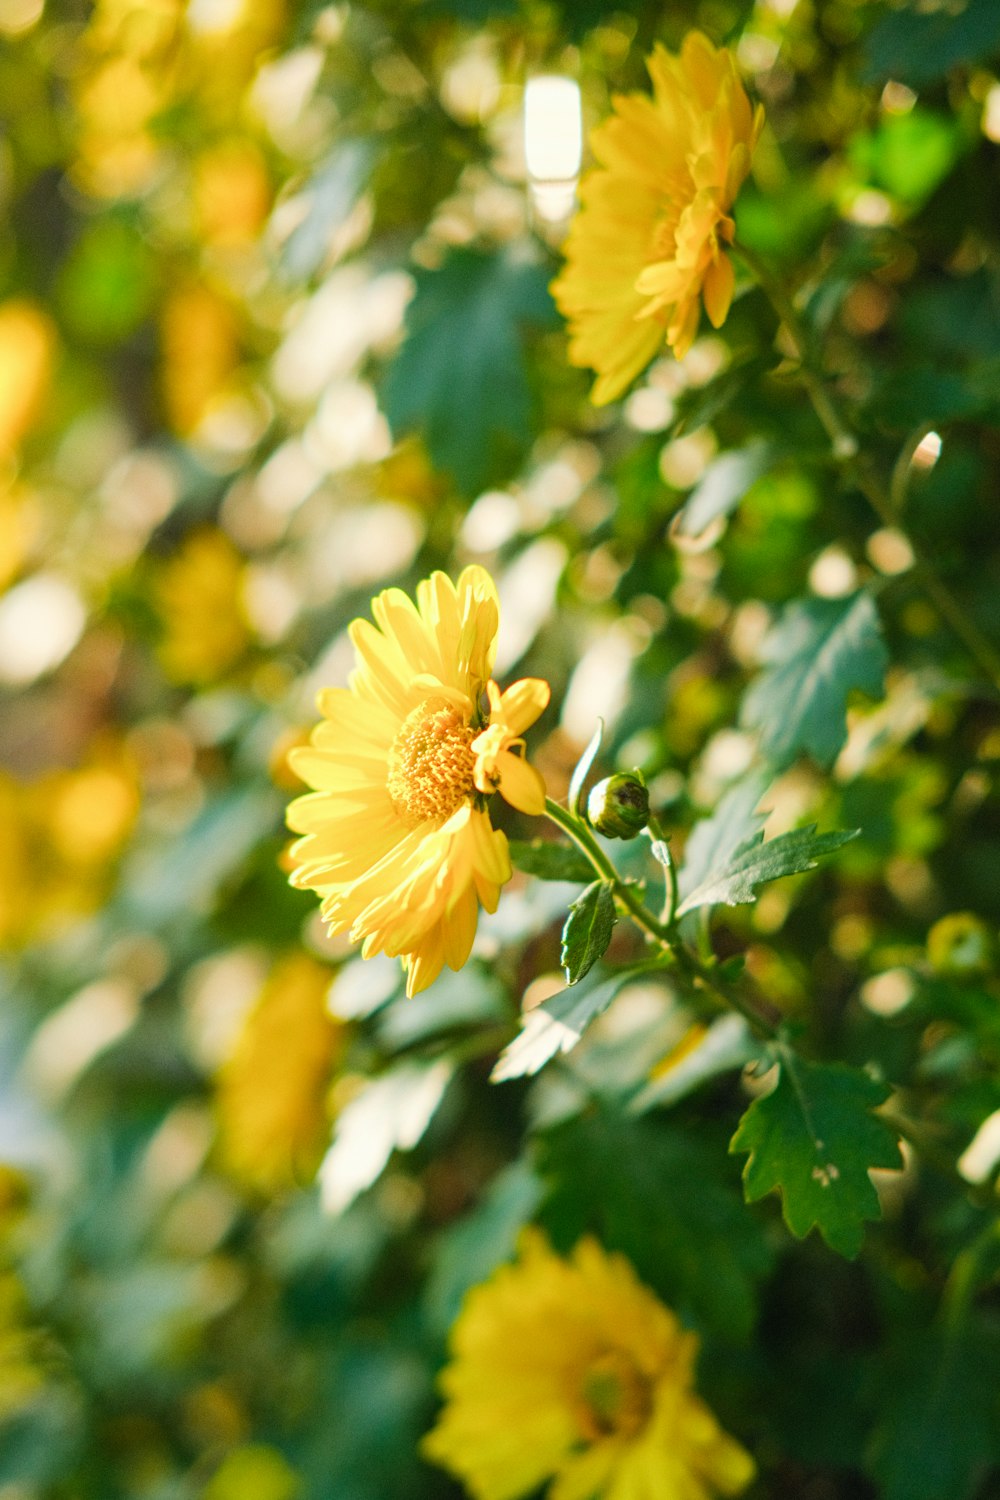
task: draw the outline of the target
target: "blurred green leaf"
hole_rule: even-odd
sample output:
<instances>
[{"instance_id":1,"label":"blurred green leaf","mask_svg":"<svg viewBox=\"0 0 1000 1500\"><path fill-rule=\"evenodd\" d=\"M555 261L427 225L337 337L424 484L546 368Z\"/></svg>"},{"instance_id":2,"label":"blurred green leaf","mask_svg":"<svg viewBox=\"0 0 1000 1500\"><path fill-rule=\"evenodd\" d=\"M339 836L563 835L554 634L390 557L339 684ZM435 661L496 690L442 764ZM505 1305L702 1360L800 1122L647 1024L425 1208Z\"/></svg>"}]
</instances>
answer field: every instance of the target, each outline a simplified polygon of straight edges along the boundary
<instances>
[{"instance_id":1,"label":"blurred green leaf","mask_svg":"<svg viewBox=\"0 0 1000 1500\"><path fill-rule=\"evenodd\" d=\"M524 453L531 439L530 402L522 349L522 331L525 326L544 327L555 323L555 312L548 289L549 272L525 246L512 246L494 254L470 249L453 249L439 269L415 271L416 292L406 315L406 338L382 384L383 407L395 435L420 430L435 466L451 472L463 494L473 495L490 481L506 474Z\"/></svg>"},{"instance_id":2,"label":"blurred green leaf","mask_svg":"<svg viewBox=\"0 0 1000 1500\"><path fill-rule=\"evenodd\" d=\"M337 1118L333 1142L320 1169L320 1180L324 1204L331 1213L339 1213L349 1206L357 1195L377 1180L394 1150L410 1150L420 1141L440 1104L455 1068L449 1060L439 1059L426 1062L408 1061L396 1064L376 1078L368 1080L362 1090L347 1103Z\"/></svg>"},{"instance_id":3,"label":"blurred green leaf","mask_svg":"<svg viewBox=\"0 0 1000 1500\"><path fill-rule=\"evenodd\" d=\"M881 1408L870 1443L869 1466L886 1500L960 1500L973 1495L986 1495L981 1482L1000 1452L1000 1404L997 1399L996 1372L1000 1365L1000 1333L995 1326L984 1328L968 1327L952 1330L931 1329L905 1340L889 1359L880 1362L877 1399Z\"/></svg>"},{"instance_id":4,"label":"blurred green leaf","mask_svg":"<svg viewBox=\"0 0 1000 1500\"><path fill-rule=\"evenodd\" d=\"M774 462L774 452L770 445L757 440L742 449L725 452L711 462L677 516L675 524L677 531L686 536L698 536L717 518L731 514L752 485Z\"/></svg>"},{"instance_id":5,"label":"blurred green leaf","mask_svg":"<svg viewBox=\"0 0 1000 1500\"><path fill-rule=\"evenodd\" d=\"M572 903L562 934L561 961L565 971L568 984L573 985L583 978L603 955L609 945L616 919L613 888L609 881L595 881Z\"/></svg>"},{"instance_id":6,"label":"blurred green leaf","mask_svg":"<svg viewBox=\"0 0 1000 1500\"><path fill-rule=\"evenodd\" d=\"M831 765L846 740L846 699L856 688L875 698L881 697L888 658L872 596L862 591L843 599L810 599L791 602L765 639L760 653L766 669L750 684L742 703L741 724L759 731L761 752L776 769L790 764L803 750L811 754L822 767Z\"/></svg>"},{"instance_id":7,"label":"blurred green leaf","mask_svg":"<svg viewBox=\"0 0 1000 1500\"><path fill-rule=\"evenodd\" d=\"M627 1254L640 1275L665 1295L681 1314L719 1332L727 1340L747 1339L756 1317L755 1286L771 1265L771 1253L758 1227L749 1225L735 1185L727 1180L724 1156L690 1131L647 1121L627 1122L608 1111L584 1117L539 1139L540 1166L554 1185L541 1217L562 1249L567 1249L585 1232L596 1232L606 1246Z\"/></svg>"},{"instance_id":8,"label":"blurred green leaf","mask_svg":"<svg viewBox=\"0 0 1000 1500\"><path fill-rule=\"evenodd\" d=\"M884 15L867 37L865 44L865 77L867 82L883 82L890 78L918 88L942 77L954 66L982 61L1000 51L1000 12L994 0L966 0L965 4L929 9L912 0L907 4Z\"/></svg>"},{"instance_id":9,"label":"blurred green leaf","mask_svg":"<svg viewBox=\"0 0 1000 1500\"><path fill-rule=\"evenodd\" d=\"M903 1162L894 1133L871 1112L889 1097L889 1089L858 1070L839 1064L813 1064L782 1049L775 1088L750 1104L732 1140L730 1151L749 1154L743 1173L746 1200L753 1203L775 1189L780 1190L784 1220L796 1238L803 1238L815 1225L832 1249L850 1259L857 1255L863 1243L865 1221L880 1216L879 1198L868 1174L871 1168L900 1169Z\"/></svg>"},{"instance_id":10,"label":"blurred green leaf","mask_svg":"<svg viewBox=\"0 0 1000 1500\"><path fill-rule=\"evenodd\" d=\"M458 1314L465 1293L474 1285L487 1279L500 1263L513 1256L520 1230L533 1218L544 1196L544 1185L528 1161L516 1160L494 1178L479 1204L473 1210L445 1232L438 1247L425 1292L425 1303L434 1326L444 1334Z\"/></svg>"},{"instance_id":11,"label":"blurred green leaf","mask_svg":"<svg viewBox=\"0 0 1000 1500\"><path fill-rule=\"evenodd\" d=\"M315 274L327 255L335 232L349 217L364 191L376 158L375 143L368 138L339 142L332 153L316 170L299 195L305 204L305 213L285 243L282 256L284 268L290 277L301 280Z\"/></svg>"},{"instance_id":12,"label":"blurred green leaf","mask_svg":"<svg viewBox=\"0 0 1000 1500\"><path fill-rule=\"evenodd\" d=\"M917 107L905 114L889 115L883 119L875 131L858 133L850 142L849 157L854 167L869 182L907 203L919 202L928 196L951 169L962 148L963 136L956 122L940 114Z\"/></svg>"},{"instance_id":13,"label":"blurred green leaf","mask_svg":"<svg viewBox=\"0 0 1000 1500\"><path fill-rule=\"evenodd\" d=\"M531 841L509 840L509 847L512 864L524 873L546 880L569 882L580 884L590 883L593 873L592 867L583 855L572 845L550 840L535 839Z\"/></svg>"},{"instance_id":14,"label":"blurred green leaf","mask_svg":"<svg viewBox=\"0 0 1000 1500\"><path fill-rule=\"evenodd\" d=\"M99 218L85 229L61 269L58 281L58 296L65 319L80 336L95 343L113 345L129 337L151 312L159 280L156 260L137 227L115 218Z\"/></svg>"}]
</instances>

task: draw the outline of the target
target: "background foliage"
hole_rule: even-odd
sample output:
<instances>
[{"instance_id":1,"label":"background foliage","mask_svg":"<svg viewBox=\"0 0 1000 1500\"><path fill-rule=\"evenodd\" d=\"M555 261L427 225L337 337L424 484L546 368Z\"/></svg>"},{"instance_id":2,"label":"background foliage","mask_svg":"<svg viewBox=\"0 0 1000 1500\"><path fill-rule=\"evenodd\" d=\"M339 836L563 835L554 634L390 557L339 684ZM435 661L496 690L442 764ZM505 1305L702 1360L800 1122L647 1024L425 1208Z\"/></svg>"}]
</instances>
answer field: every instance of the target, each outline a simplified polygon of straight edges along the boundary
<instances>
[{"instance_id":1,"label":"background foliage","mask_svg":"<svg viewBox=\"0 0 1000 1500\"><path fill-rule=\"evenodd\" d=\"M1000 1495L1000 1434L996 1112L1000 1110L998 692L927 598L904 531L932 558L970 618L1000 648L996 483L1000 354L1000 22L994 0L944 7L873 0L620 0L361 0L326 6L277 0L8 0L0 17L0 990L0 1495L5 1500L378 1500L459 1493L415 1454L435 1410L433 1382L462 1294L512 1251L521 1225L539 1221L561 1250L592 1229L702 1336L699 1388L760 1464L753 1497L949 1500ZM402 1004L398 969L324 940L312 899L286 887L282 806L297 788L283 755L309 729L316 689L349 669L345 627L379 587L474 560L498 577L503 606L499 673L546 676L555 691L531 752L560 799L599 714L608 726L593 774L640 765L685 872L694 933L706 877L728 868L712 923L713 949L787 1020L776 1088L762 1093L760 1043L737 1014L708 1011L680 980L611 969L642 958L640 941L619 921L605 963L563 991L559 928L590 872L536 849L504 896L465 969ZM795 289L813 364L831 383L870 464L906 508L891 526L872 512L857 465L816 420L769 300L746 274L725 328L651 370L616 408L592 409L546 289L559 259L526 194L519 129L524 77L549 68L579 77L589 124L605 116L612 91L644 86L642 57L656 38L674 47L693 24L733 47L769 122L737 209L739 237ZM808 825L863 831L813 869L760 886L762 802L768 841ZM818 1181L795 1101L804 1095L847 1166L832 1195ZM539 829L510 814L508 832L526 843Z\"/></svg>"}]
</instances>

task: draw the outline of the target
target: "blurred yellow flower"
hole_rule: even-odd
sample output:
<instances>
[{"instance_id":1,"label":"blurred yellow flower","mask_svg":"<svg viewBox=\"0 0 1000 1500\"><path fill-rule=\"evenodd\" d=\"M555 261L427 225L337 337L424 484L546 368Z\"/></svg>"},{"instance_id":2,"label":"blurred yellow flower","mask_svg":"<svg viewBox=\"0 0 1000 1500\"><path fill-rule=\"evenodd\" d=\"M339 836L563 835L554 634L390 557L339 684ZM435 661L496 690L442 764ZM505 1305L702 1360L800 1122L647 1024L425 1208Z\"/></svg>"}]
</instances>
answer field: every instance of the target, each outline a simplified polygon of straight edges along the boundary
<instances>
[{"instance_id":1,"label":"blurred yellow flower","mask_svg":"<svg viewBox=\"0 0 1000 1500\"><path fill-rule=\"evenodd\" d=\"M277 962L220 1073L216 1101L222 1163L235 1177L268 1194L310 1174L317 1165L329 1132L326 1098L330 1076L342 1038L342 1029L325 1008L331 978L328 968L299 951Z\"/></svg>"},{"instance_id":2,"label":"blurred yellow flower","mask_svg":"<svg viewBox=\"0 0 1000 1500\"><path fill-rule=\"evenodd\" d=\"M99 740L92 746L85 763L76 769L54 769L32 781L22 781L0 769L0 951L13 950L39 938L43 939L70 921L95 909L105 897L108 874L131 833L140 804L135 768L116 742Z\"/></svg>"},{"instance_id":3,"label":"blurred yellow flower","mask_svg":"<svg viewBox=\"0 0 1000 1500\"><path fill-rule=\"evenodd\" d=\"M357 619L350 628L358 662L346 689L325 689L318 702L324 718L312 733L311 746L290 750L289 765L316 791L290 804L288 826L305 836L292 847L293 884L317 891L330 932L348 931L367 957L382 951L403 958L409 995L428 987L446 964L458 970L467 960L475 934L479 903L492 912L511 870L506 837L490 824L486 798L497 789L512 806L532 815L544 811L545 790L541 777L524 759L522 733L542 714L550 696L547 682L523 679L502 694L491 680L499 618L495 585L482 567L466 567L455 585L441 572L418 585L416 605L398 589L387 589L372 601L376 625Z\"/></svg>"},{"instance_id":4,"label":"blurred yellow flower","mask_svg":"<svg viewBox=\"0 0 1000 1500\"><path fill-rule=\"evenodd\" d=\"M214 681L239 660L249 643L250 632L243 601L244 559L222 531L204 526L189 534L176 554L161 566L153 586L153 598L164 629L158 650L164 671L173 680L180 683L202 684Z\"/></svg>"},{"instance_id":5,"label":"blurred yellow flower","mask_svg":"<svg viewBox=\"0 0 1000 1500\"><path fill-rule=\"evenodd\" d=\"M761 106L753 112L729 50L715 48L702 33L690 32L677 57L658 44L648 61L654 96L631 94L614 98L615 113L592 133L591 146L600 166L585 177L580 190L581 205L565 244L566 266L552 286L558 306L570 324L570 361L599 373L591 399L599 405L615 399L666 343L682 359L695 338L702 299L713 326L720 327L729 310L734 284L733 266L722 247L733 240L734 226L729 211L744 179L764 120Z\"/></svg>"},{"instance_id":6,"label":"blurred yellow flower","mask_svg":"<svg viewBox=\"0 0 1000 1500\"><path fill-rule=\"evenodd\" d=\"M692 1387L697 1341L638 1279L626 1258L606 1252L592 1237L581 1240L569 1259L556 1255L538 1231L523 1234L518 1258L468 1295L451 1334L452 1361L440 1377L446 1404L436 1428L422 1441L425 1455L460 1478L475 1500L517 1500L551 1480L548 1500L708 1500L712 1495L737 1495L750 1481L756 1469L748 1453L722 1429Z\"/></svg>"},{"instance_id":7,"label":"blurred yellow flower","mask_svg":"<svg viewBox=\"0 0 1000 1500\"><path fill-rule=\"evenodd\" d=\"M0 458L15 449L40 413L49 387L55 348L55 328L50 318L32 302L22 299L10 299L0 305Z\"/></svg>"},{"instance_id":8,"label":"blurred yellow flower","mask_svg":"<svg viewBox=\"0 0 1000 1500\"><path fill-rule=\"evenodd\" d=\"M164 306L161 317L162 386L167 415L174 430L183 437L194 433L217 399L225 393L239 362L239 336L236 316L229 303L204 284L191 284L174 292Z\"/></svg>"}]
</instances>

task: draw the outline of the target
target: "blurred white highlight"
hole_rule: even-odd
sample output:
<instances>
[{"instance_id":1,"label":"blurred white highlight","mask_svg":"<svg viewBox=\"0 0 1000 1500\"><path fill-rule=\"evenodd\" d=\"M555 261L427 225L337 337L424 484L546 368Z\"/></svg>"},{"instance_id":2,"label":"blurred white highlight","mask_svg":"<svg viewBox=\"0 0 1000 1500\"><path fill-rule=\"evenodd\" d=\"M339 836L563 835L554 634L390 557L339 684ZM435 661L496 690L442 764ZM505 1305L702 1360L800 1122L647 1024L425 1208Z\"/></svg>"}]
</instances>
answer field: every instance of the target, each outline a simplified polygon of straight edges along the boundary
<instances>
[{"instance_id":1,"label":"blurred white highlight","mask_svg":"<svg viewBox=\"0 0 1000 1500\"><path fill-rule=\"evenodd\" d=\"M924 436L914 451L912 462L915 468L927 470L934 467L938 460L942 447L942 439L937 432L931 431Z\"/></svg>"},{"instance_id":2,"label":"blurred white highlight","mask_svg":"<svg viewBox=\"0 0 1000 1500\"><path fill-rule=\"evenodd\" d=\"M554 223L566 218L572 211L582 156L583 138L580 88L575 80L553 75L541 75L527 81L524 96L524 134L525 156L533 202L541 218Z\"/></svg>"},{"instance_id":3,"label":"blurred white highlight","mask_svg":"<svg viewBox=\"0 0 1000 1500\"><path fill-rule=\"evenodd\" d=\"M17 585L0 602L0 681L12 684L26 684L59 665L75 645L81 634L86 620L86 613L79 595L67 581L53 574L39 573Z\"/></svg>"}]
</instances>

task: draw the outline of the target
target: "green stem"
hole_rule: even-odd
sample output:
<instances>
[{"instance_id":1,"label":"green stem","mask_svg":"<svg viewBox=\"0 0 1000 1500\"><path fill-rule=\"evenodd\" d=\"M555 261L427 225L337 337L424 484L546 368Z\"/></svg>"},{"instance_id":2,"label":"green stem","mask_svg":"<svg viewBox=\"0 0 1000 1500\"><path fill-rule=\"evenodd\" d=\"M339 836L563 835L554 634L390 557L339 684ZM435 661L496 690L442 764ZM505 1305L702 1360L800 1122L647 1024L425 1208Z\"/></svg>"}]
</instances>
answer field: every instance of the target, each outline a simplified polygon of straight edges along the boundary
<instances>
[{"instance_id":1,"label":"green stem","mask_svg":"<svg viewBox=\"0 0 1000 1500\"><path fill-rule=\"evenodd\" d=\"M787 291L754 252L739 243L732 248L741 257L772 304L786 330L799 364L800 379L831 442L835 459L872 506L884 526L902 530L901 519L891 492L860 454L858 441L842 416L825 383L809 363L807 337L800 318ZM913 538L906 535L914 558L913 574L941 616L964 645L977 666L1000 692L1000 653L979 630Z\"/></svg>"},{"instance_id":2,"label":"green stem","mask_svg":"<svg viewBox=\"0 0 1000 1500\"><path fill-rule=\"evenodd\" d=\"M551 799L546 797L545 813L572 841L588 860L599 878L611 884L616 898L636 923L656 944L694 989L707 995L724 1008L735 1010L743 1016L757 1035L771 1039L777 1036L783 1021L782 1012L759 997L753 999L727 984L678 940L674 931L650 913L633 888L623 882L619 874L584 823Z\"/></svg>"},{"instance_id":3,"label":"green stem","mask_svg":"<svg viewBox=\"0 0 1000 1500\"><path fill-rule=\"evenodd\" d=\"M660 919L663 926L668 929L672 929L679 898L677 870L671 852L668 838L655 817L651 815L645 832L650 839L651 844L657 844L662 851L662 859L654 850L654 856L664 869L666 886L664 904Z\"/></svg>"},{"instance_id":4,"label":"green stem","mask_svg":"<svg viewBox=\"0 0 1000 1500\"><path fill-rule=\"evenodd\" d=\"M584 823L551 799L546 797L545 814L564 831L586 857L598 875L613 886L615 895L639 926L665 949L672 947L669 931L648 910L632 888L625 884Z\"/></svg>"}]
</instances>

